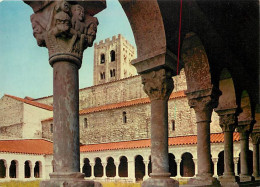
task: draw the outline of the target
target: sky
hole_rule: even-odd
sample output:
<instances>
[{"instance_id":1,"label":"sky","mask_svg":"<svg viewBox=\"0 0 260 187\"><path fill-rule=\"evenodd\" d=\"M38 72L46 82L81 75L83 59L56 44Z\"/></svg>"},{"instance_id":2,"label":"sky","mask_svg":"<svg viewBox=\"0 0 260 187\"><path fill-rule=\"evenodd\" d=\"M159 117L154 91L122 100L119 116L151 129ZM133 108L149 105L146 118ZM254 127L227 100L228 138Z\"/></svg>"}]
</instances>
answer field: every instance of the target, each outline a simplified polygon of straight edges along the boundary
<instances>
[{"instance_id":1,"label":"sky","mask_svg":"<svg viewBox=\"0 0 260 187\"><path fill-rule=\"evenodd\" d=\"M7 0L0 0L0 98L5 94L13 95L24 98L26 96L37 98L52 95L53 91L53 81L52 68L49 64L48 59L48 52L47 48L38 46L36 40L33 36L33 32L30 20L30 16L33 12L30 6L21 1ZM134 46L136 47L133 34L130 25L124 12L120 4L117 0L107 0L107 8L95 16L99 21L97 36L95 42L109 38L120 33ZM83 57L82 66L79 72L79 87L82 88L88 87L93 85L93 69L94 47L85 49Z\"/></svg>"}]
</instances>

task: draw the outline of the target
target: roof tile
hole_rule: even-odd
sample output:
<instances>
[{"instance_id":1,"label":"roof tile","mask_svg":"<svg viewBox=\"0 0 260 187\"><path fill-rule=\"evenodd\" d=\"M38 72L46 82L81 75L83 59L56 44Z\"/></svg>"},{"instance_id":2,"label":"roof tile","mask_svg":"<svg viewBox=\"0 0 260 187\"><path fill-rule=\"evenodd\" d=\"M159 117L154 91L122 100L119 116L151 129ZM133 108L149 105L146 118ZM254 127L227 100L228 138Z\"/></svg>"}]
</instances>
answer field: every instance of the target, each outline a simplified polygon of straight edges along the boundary
<instances>
[{"instance_id":1,"label":"roof tile","mask_svg":"<svg viewBox=\"0 0 260 187\"><path fill-rule=\"evenodd\" d=\"M53 110L53 107L45 104L39 103L35 101L33 101L29 99L25 99L10 95L5 94L5 96L9 97L22 102L30 105L38 107L44 109L51 111Z\"/></svg>"}]
</instances>

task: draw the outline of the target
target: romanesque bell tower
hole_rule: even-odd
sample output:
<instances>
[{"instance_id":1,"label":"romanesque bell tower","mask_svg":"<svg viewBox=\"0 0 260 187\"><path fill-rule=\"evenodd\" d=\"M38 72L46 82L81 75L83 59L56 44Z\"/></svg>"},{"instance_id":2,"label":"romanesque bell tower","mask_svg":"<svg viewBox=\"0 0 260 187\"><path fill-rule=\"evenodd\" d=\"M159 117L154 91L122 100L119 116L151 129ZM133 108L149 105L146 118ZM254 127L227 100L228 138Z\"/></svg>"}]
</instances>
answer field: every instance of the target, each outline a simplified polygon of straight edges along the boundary
<instances>
[{"instance_id":1,"label":"romanesque bell tower","mask_svg":"<svg viewBox=\"0 0 260 187\"><path fill-rule=\"evenodd\" d=\"M134 47L120 34L117 36L113 36L111 41L110 37L106 39L104 43L102 39L98 44L95 42L94 49L94 85L100 84L113 81L132 76L137 74L135 67L131 65L131 61L136 58L136 51Z\"/></svg>"}]
</instances>

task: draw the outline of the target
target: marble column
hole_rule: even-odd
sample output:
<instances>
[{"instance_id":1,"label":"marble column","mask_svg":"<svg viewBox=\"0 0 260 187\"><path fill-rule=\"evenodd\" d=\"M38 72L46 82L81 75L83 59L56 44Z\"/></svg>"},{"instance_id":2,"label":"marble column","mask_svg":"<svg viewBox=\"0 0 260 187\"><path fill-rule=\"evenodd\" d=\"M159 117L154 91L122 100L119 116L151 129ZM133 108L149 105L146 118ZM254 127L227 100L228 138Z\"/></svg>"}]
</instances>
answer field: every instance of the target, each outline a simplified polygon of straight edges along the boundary
<instances>
[{"instance_id":1,"label":"marble column","mask_svg":"<svg viewBox=\"0 0 260 187\"><path fill-rule=\"evenodd\" d=\"M220 125L224 133L224 171L223 176L220 176L219 179L222 185L231 186L237 184L237 182L234 171L233 152L233 133L237 124L236 109L234 108L235 109L220 110L216 110L219 116Z\"/></svg>"},{"instance_id":2,"label":"marble column","mask_svg":"<svg viewBox=\"0 0 260 187\"><path fill-rule=\"evenodd\" d=\"M95 178L94 171L94 169L95 163L90 163L91 169L91 176L89 177L94 178Z\"/></svg>"},{"instance_id":3,"label":"marble column","mask_svg":"<svg viewBox=\"0 0 260 187\"><path fill-rule=\"evenodd\" d=\"M144 161L145 167L145 173L144 180L148 179L149 178L148 171L149 159L148 161L146 160Z\"/></svg>"},{"instance_id":4,"label":"marble column","mask_svg":"<svg viewBox=\"0 0 260 187\"><path fill-rule=\"evenodd\" d=\"M234 168L235 172L234 170L235 176L238 176L238 165L239 157L235 157L234 160Z\"/></svg>"},{"instance_id":5,"label":"marble column","mask_svg":"<svg viewBox=\"0 0 260 187\"><path fill-rule=\"evenodd\" d=\"M189 102L190 107L194 109L195 110L197 127L197 146L198 168L198 173L195 178L190 179L187 184L194 185L215 185L215 186L219 185L219 181L216 178L212 177L211 164L211 159L210 136L210 125L212 112L214 107L216 107L216 100L218 99L212 99L214 96L209 95L212 94L212 90L210 89L207 91L201 91L201 95L206 95L203 97L198 97L197 94L191 93L186 93L188 94ZM205 92L209 92L211 94L205 94Z\"/></svg>"},{"instance_id":6,"label":"marble column","mask_svg":"<svg viewBox=\"0 0 260 187\"><path fill-rule=\"evenodd\" d=\"M128 178L134 182L136 182L135 173L135 163L134 158L130 159L132 158L128 158L128 168L127 166L128 172Z\"/></svg>"},{"instance_id":7,"label":"marble column","mask_svg":"<svg viewBox=\"0 0 260 187\"><path fill-rule=\"evenodd\" d=\"M218 168L217 169L218 158L214 158L212 159L214 166L214 171L213 176L217 178L218 176L217 170Z\"/></svg>"},{"instance_id":8,"label":"marble column","mask_svg":"<svg viewBox=\"0 0 260 187\"><path fill-rule=\"evenodd\" d=\"M180 178L181 176L181 172L180 174L181 166L180 168L181 159L176 159L177 167L177 176L175 177Z\"/></svg>"},{"instance_id":9,"label":"marble column","mask_svg":"<svg viewBox=\"0 0 260 187\"><path fill-rule=\"evenodd\" d=\"M30 178L35 178L34 175L34 170L35 164L30 164L30 169L31 173L29 174L31 174Z\"/></svg>"},{"instance_id":10,"label":"marble column","mask_svg":"<svg viewBox=\"0 0 260 187\"><path fill-rule=\"evenodd\" d=\"M102 178L107 178L106 170L107 162L102 162L103 170L103 174Z\"/></svg>"},{"instance_id":11,"label":"marble column","mask_svg":"<svg viewBox=\"0 0 260 187\"><path fill-rule=\"evenodd\" d=\"M53 148L54 172L50 174L50 180L41 182L40 187L59 186L93 186L95 181L84 181L84 173L80 173L79 129L79 90L78 71L81 67L84 50L88 47L92 46L94 41L98 23L97 19L89 15L87 1L80 4L76 1L72 3L69 1L62 0L60 1L44 1L44 4L40 1L24 1L33 8L34 13L31 18L33 30L33 34L36 39L39 46L48 48L49 56L49 62L53 69L53 119L54 123L53 136Z\"/></svg>"},{"instance_id":12,"label":"marble column","mask_svg":"<svg viewBox=\"0 0 260 187\"><path fill-rule=\"evenodd\" d=\"M250 127L251 121L242 121L244 122L239 122L239 124L237 128L238 131L240 136L240 146L241 150L240 155L240 182L245 182L253 180L251 175L249 175L248 161L249 143L249 139Z\"/></svg>"},{"instance_id":13,"label":"marble column","mask_svg":"<svg viewBox=\"0 0 260 187\"><path fill-rule=\"evenodd\" d=\"M194 167L195 171L195 175L194 175L195 177L198 173L198 170L197 159L192 158L194 159L193 160L195 168Z\"/></svg>"},{"instance_id":14,"label":"marble column","mask_svg":"<svg viewBox=\"0 0 260 187\"><path fill-rule=\"evenodd\" d=\"M116 173L115 178L119 178L119 164L121 163L117 162L114 162L116 169Z\"/></svg>"},{"instance_id":15,"label":"marble column","mask_svg":"<svg viewBox=\"0 0 260 187\"><path fill-rule=\"evenodd\" d=\"M169 168L168 151L168 100L174 86L172 77L171 72L164 69L157 70L142 74L142 82L144 86L144 90L149 97L151 101L151 152L152 172L149 179L143 182L142 187L158 186L178 186L178 182L170 178Z\"/></svg>"},{"instance_id":16,"label":"marble column","mask_svg":"<svg viewBox=\"0 0 260 187\"><path fill-rule=\"evenodd\" d=\"M259 172L259 146L260 136L260 132L252 132L251 135L251 137L253 145L253 175L255 179L255 180L259 180L260 179Z\"/></svg>"},{"instance_id":17,"label":"marble column","mask_svg":"<svg viewBox=\"0 0 260 187\"><path fill-rule=\"evenodd\" d=\"M6 170L6 174L5 178L7 179L11 178L9 176L9 169L10 165L9 165L7 160L5 164Z\"/></svg>"}]
</instances>

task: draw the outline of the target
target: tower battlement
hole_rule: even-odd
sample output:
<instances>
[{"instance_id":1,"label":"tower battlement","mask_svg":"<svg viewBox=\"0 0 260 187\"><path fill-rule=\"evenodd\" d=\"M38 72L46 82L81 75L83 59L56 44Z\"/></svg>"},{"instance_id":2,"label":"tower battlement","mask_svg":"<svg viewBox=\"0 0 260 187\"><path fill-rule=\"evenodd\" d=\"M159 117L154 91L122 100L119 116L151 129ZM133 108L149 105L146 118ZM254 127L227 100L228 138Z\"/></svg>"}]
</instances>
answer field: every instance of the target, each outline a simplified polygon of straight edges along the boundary
<instances>
[{"instance_id":1,"label":"tower battlement","mask_svg":"<svg viewBox=\"0 0 260 187\"><path fill-rule=\"evenodd\" d=\"M136 51L134 46L130 44L130 42L120 34L113 36L100 41L94 45L94 85L101 84L108 82L113 81L132 76L137 74L136 69L131 65L131 61L136 57Z\"/></svg>"}]
</instances>

